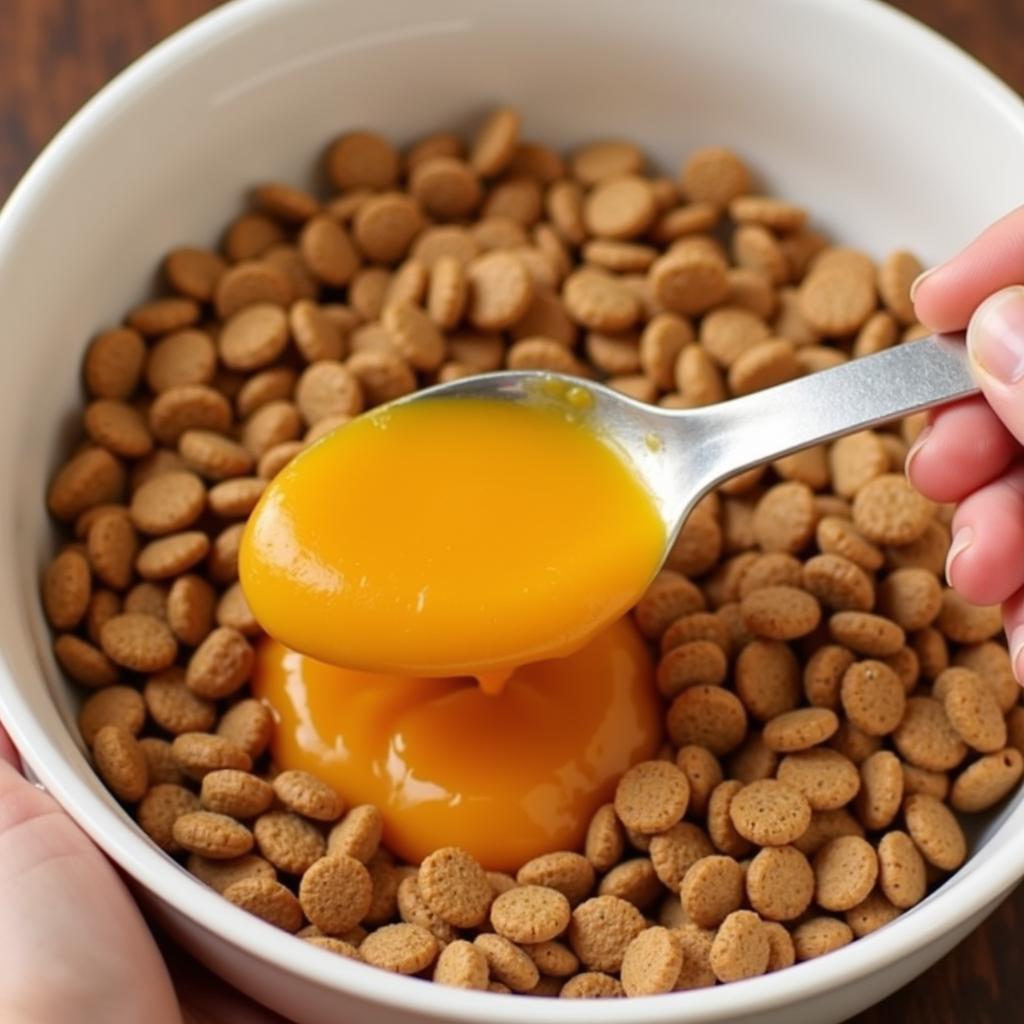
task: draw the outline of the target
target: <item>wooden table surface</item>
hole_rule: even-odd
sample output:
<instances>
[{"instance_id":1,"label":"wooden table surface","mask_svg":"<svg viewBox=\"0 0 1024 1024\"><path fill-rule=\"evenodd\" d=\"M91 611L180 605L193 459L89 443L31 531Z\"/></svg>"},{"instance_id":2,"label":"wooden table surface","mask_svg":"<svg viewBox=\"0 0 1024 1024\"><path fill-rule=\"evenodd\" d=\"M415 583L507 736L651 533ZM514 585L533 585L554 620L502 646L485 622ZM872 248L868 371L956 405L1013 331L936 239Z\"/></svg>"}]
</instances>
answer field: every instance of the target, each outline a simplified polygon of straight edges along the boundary
<instances>
[{"instance_id":1,"label":"wooden table surface","mask_svg":"<svg viewBox=\"0 0 1024 1024\"><path fill-rule=\"evenodd\" d=\"M163 37L218 4L215 0L3 0L4 17L0 19L0 200L4 199L25 168L66 119L119 70ZM1005 1024L1024 1017L1024 889L1020 887L984 925L930 971L871 1010L852 1019L849 1024ZM1017 0L899 0L894 4L924 21L965 48L1024 93L1024 4Z\"/></svg>"}]
</instances>

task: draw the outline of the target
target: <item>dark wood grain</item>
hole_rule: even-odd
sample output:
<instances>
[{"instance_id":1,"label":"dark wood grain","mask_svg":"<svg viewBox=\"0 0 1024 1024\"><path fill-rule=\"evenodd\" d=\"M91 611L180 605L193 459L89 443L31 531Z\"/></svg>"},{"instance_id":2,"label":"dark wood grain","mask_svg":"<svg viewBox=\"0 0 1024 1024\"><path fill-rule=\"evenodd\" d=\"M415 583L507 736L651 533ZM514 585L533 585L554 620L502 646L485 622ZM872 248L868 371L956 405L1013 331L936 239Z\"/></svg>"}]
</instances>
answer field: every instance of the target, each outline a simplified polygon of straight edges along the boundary
<instances>
[{"instance_id":1,"label":"dark wood grain","mask_svg":"<svg viewBox=\"0 0 1024 1024\"><path fill-rule=\"evenodd\" d=\"M28 164L64 121L109 79L149 47L185 23L218 5L214 0L3 0L0 22L0 197L6 196ZM873 1009L853 1019L850 1024L1005 1024L1024 1019L1024 894L1023 886L975 933L929 972ZM899 0L894 4L954 40L1024 93L1024 2L1020 0Z\"/></svg>"}]
</instances>

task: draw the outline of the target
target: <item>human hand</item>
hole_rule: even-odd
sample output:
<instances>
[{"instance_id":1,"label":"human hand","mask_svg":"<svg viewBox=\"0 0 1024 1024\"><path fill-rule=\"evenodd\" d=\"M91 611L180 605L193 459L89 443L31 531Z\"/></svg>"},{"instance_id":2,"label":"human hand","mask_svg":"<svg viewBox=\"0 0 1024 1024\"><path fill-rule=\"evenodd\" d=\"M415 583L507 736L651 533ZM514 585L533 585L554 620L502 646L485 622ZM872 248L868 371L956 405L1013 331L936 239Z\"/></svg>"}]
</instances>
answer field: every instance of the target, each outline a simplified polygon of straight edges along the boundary
<instances>
[{"instance_id":1,"label":"human hand","mask_svg":"<svg viewBox=\"0 0 1024 1024\"><path fill-rule=\"evenodd\" d=\"M251 1002L172 947L165 948L171 971L129 892L110 863L52 798L20 775L20 760L9 738L0 725L0 934L4 940L0 963L0 1020L5 1024L66 1024L69 1020L119 1024L284 1024L283 1019Z\"/></svg>"},{"instance_id":2,"label":"human hand","mask_svg":"<svg viewBox=\"0 0 1024 1024\"><path fill-rule=\"evenodd\" d=\"M920 321L937 332L967 328L967 346L982 395L937 410L907 455L907 473L914 486L933 500L957 503L946 567L947 580L968 600L980 604L1001 603L1015 677L1024 683L1024 441L1024 210L1022 206L987 229L959 255L922 276L911 293Z\"/></svg>"}]
</instances>

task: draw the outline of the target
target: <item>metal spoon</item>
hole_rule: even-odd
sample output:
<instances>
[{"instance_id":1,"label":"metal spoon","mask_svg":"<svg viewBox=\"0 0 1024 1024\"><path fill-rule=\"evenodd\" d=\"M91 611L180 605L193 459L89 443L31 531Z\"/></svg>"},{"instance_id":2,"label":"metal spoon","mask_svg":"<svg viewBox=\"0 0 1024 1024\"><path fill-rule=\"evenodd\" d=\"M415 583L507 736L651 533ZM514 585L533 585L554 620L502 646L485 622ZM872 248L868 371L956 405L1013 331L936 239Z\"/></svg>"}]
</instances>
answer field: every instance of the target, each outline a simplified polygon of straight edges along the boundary
<instances>
[{"instance_id":1,"label":"metal spoon","mask_svg":"<svg viewBox=\"0 0 1024 1024\"><path fill-rule=\"evenodd\" d=\"M695 503L714 486L741 472L798 450L979 391L971 376L963 333L924 338L726 402L688 410L669 410L646 404L591 381L540 371L507 371L469 377L426 389L401 400L403 404L443 397L465 397L534 402L577 386L590 395L584 415L599 433L620 445L657 503L670 545Z\"/></svg>"}]
</instances>

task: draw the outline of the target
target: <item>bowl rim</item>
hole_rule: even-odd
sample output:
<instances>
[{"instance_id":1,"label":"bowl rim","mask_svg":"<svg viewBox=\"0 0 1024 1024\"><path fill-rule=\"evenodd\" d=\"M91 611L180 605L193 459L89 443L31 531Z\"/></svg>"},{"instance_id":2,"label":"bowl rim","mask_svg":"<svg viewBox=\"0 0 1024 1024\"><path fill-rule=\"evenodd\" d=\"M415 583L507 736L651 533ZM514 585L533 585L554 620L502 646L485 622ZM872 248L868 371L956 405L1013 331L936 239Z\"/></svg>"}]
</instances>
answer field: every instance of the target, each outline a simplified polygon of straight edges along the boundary
<instances>
[{"instance_id":1,"label":"bowl rim","mask_svg":"<svg viewBox=\"0 0 1024 1024\"><path fill-rule=\"evenodd\" d=\"M486 1019L503 1024L520 1024L525 1009L519 998L421 984L419 980L372 970L303 943L226 902L152 845L129 816L67 761L14 684L10 667L0 650L0 718L9 731L25 763L97 845L152 895L219 939L312 984L422 1017L468 1022ZM896 960L937 940L952 929L946 906L953 888L958 895L956 924L986 912L1024 873L1024 864L1012 842L990 853L986 870L954 876L944 889L883 930L815 962L736 984L686 992L678 997L646 997L640 1002L531 1000L528 1015L540 1024L617 1024L642 1017L653 1024L676 1022L682 1009L708 1022L757 1013L813 997L892 965ZM275 19L287 9L294 16L294 0L234 0L185 26L127 67L82 107L40 153L0 210L0 251L12 243L32 217L37 197L94 130L117 118L119 106L129 97L156 86L188 57L223 44L259 21ZM812 7L837 20L867 20L877 31L899 36L904 45L942 63L980 101L998 109L1024 140L1024 103L1015 92L976 60L936 32L879 0L775 0L776 5L798 11Z\"/></svg>"}]
</instances>

